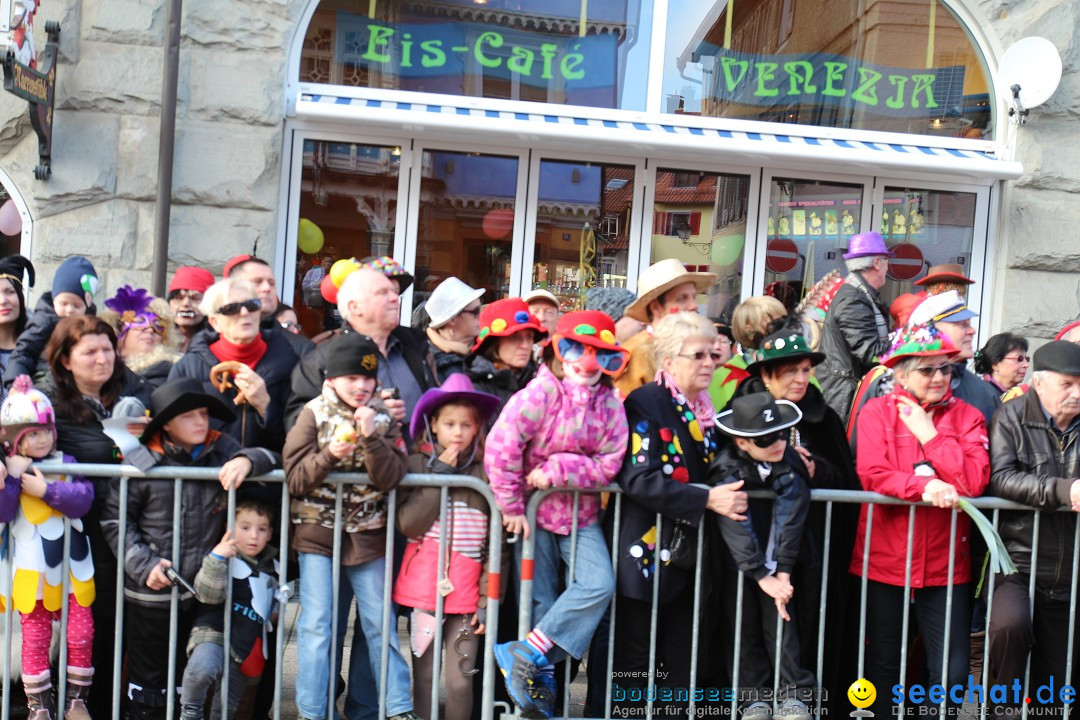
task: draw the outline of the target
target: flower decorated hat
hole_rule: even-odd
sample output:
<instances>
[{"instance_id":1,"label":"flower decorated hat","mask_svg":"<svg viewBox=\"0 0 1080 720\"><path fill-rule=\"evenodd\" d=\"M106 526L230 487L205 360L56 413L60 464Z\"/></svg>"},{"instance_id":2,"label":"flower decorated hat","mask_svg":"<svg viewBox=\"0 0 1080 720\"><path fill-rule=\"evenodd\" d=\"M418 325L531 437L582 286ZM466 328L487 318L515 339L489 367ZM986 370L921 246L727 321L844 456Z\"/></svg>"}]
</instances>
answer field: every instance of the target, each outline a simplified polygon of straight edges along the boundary
<instances>
[{"instance_id":1,"label":"flower decorated hat","mask_svg":"<svg viewBox=\"0 0 1080 720\"><path fill-rule=\"evenodd\" d=\"M482 309L480 315L480 329L472 352L477 352L489 338L510 336L521 330L533 330L539 337L547 336L547 331L529 311L528 306L522 298L506 298L489 304Z\"/></svg>"},{"instance_id":2,"label":"flower decorated hat","mask_svg":"<svg viewBox=\"0 0 1080 720\"><path fill-rule=\"evenodd\" d=\"M115 296L105 301L105 306L117 314L118 318L117 324L118 342L122 342L124 338L130 330L135 328L150 327L157 334L164 335L166 328L165 320L150 306L157 299L143 288L134 289L129 285L125 285L118 289Z\"/></svg>"},{"instance_id":3,"label":"flower decorated hat","mask_svg":"<svg viewBox=\"0 0 1080 720\"><path fill-rule=\"evenodd\" d=\"M762 368L775 364L793 362L806 358L810 359L812 366L816 366L825 359L825 354L813 351L804 336L790 329L785 329L768 336L764 341L759 349L752 351L753 362L747 366L746 371L752 375L757 374Z\"/></svg>"},{"instance_id":4,"label":"flower decorated hat","mask_svg":"<svg viewBox=\"0 0 1080 720\"><path fill-rule=\"evenodd\" d=\"M907 327L897 334L891 347L881 358L881 364L891 368L901 361L913 357L924 357L945 355L951 358L961 353L944 334L933 325L929 324Z\"/></svg>"}]
</instances>

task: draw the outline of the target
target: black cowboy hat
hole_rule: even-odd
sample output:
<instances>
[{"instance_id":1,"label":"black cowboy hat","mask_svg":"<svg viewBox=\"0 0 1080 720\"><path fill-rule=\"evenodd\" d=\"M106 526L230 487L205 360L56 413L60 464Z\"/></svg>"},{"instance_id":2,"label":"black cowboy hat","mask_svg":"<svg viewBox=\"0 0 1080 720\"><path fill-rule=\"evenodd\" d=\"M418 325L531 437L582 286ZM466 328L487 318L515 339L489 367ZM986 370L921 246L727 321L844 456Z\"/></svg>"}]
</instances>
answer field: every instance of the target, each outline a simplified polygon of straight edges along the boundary
<instances>
[{"instance_id":1,"label":"black cowboy hat","mask_svg":"<svg viewBox=\"0 0 1080 720\"><path fill-rule=\"evenodd\" d=\"M145 428L141 437L143 443L149 442L170 420L186 412L200 408L206 408L212 418L226 422L234 420L236 415L221 399L206 392L202 383L194 378L182 378L166 382L151 394L151 406L152 420Z\"/></svg>"},{"instance_id":2,"label":"black cowboy hat","mask_svg":"<svg viewBox=\"0 0 1080 720\"><path fill-rule=\"evenodd\" d=\"M795 404L787 400L775 400L768 392L758 392L734 399L731 403L731 409L719 413L715 419L717 426L728 435L748 438L759 437L794 426L802 420L802 413Z\"/></svg>"}]
</instances>

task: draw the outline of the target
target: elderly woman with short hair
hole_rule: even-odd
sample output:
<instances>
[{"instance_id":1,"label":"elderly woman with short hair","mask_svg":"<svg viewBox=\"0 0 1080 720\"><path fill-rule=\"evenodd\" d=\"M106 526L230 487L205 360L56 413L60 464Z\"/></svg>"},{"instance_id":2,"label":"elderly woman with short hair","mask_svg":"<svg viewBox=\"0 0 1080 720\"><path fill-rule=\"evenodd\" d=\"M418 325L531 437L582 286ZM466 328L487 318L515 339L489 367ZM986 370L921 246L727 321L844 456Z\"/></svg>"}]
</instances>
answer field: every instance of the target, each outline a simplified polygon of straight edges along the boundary
<instances>
[{"instance_id":1,"label":"elderly woman with short hair","mask_svg":"<svg viewBox=\"0 0 1080 720\"><path fill-rule=\"evenodd\" d=\"M239 406L236 419L227 423L214 420L215 428L235 438L245 447L262 447L278 452L283 448L285 434L284 413L290 390L290 375L299 358L283 333L260 330L260 304L253 284L237 279L225 279L208 288L199 307L211 326L193 337L186 353L172 369L169 380L182 377L200 379L208 393L221 398L230 406ZM229 386L211 380L211 371L226 362L224 378Z\"/></svg>"},{"instance_id":2,"label":"elderly woman with short hair","mask_svg":"<svg viewBox=\"0 0 1080 720\"><path fill-rule=\"evenodd\" d=\"M650 670L662 663L666 674L657 684L673 688L690 687L691 618L694 605L694 557L699 523L708 511L742 521L748 499L736 483L705 489L709 466L719 447L714 421L715 412L707 390L720 356L714 346L717 332L710 320L695 313L679 312L660 319L653 330L653 346L659 368L655 380L631 392L624 403L632 439L618 482L624 490L619 535L613 540L618 558L615 645L615 670L621 673L619 686L644 687ZM654 583L659 581L657 642L655 664L649 662L651 603ZM705 523L704 562L709 562L715 523ZM716 613L704 613L700 635L705 638ZM702 608L710 590L706 575ZM657 514L664 516L658 533ZM658 574L655 560L657 551L660 559Z\"/></svg>"}]
</instances>

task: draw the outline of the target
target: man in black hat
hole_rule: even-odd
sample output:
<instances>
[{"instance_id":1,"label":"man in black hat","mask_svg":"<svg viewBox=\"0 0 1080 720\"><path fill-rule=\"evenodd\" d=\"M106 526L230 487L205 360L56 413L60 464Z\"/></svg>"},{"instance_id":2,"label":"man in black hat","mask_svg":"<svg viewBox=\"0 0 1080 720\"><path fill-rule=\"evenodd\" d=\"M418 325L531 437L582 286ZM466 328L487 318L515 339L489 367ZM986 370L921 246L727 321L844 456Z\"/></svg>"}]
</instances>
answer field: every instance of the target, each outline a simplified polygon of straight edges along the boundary
<instances>
[{"instance_id":1,"label":"man in black hat","mask_svg":"<svg viewBox=\"0 0 1080 720\"><path fill-rule=\"evenodd\" d=\"M991 494L1049 511L1040 514L1037 558L1031 560L1036 514L1028 511L1003 513L999 527L1002 538L1020 572L998 579L990 616L988 654L997 682L1011 685L1015 679L1023 682L1028 656L1031 649L1030 682L1026 695L1033 703L1048 700L1037 696L1036 688L1054 679L1058 688L1073 681L1065 676L1072 578L1070 573L1080 496L1080 345L1054 340L1034 352L1032 388L1024 396L1006 404L995 414L991 426ZM1029 584L1032 571L1035 575L1034 609L1029 611ZM1008 711L1019 714L1020 707L1009 706ZM1057 703L1056 694L1048 703ZM1074 512L1059 512L1068 507Z\"/></svg>"}]
</instances>

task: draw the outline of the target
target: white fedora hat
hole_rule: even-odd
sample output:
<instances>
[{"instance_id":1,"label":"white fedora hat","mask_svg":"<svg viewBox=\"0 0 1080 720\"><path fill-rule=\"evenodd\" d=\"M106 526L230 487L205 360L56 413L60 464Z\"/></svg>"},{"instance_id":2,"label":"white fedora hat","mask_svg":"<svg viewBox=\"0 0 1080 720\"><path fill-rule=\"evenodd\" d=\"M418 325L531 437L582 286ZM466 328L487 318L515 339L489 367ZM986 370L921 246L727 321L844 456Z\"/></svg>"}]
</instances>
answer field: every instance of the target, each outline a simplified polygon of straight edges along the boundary
<instances>
[{"instance_id":1,"label":"white fedora hat","mask_svg":"<svg viewBox=\"0 0 1080 720\"><path fill-rule=\"evenodd\" d=\"M649 322L647 309L650 303L669 290L683 283L693 282L699 293L706 293L715 282L717 277L715 273L689 272L680 260L669 258L653 264L640 274L637 287L638 298L626 308L625 315L643 322Z\"/></svg>"},{"instance_id":2,"label":"white fedora hat","mask_svg":"<svg viewBox=\"0 0 1080 720\"><path fill-rule=\"evenodd\" d=\"M432 292L425 304L425 308L431 320L430 327L438 328L449 322L466 308L469 304L483 296L485 289L475 289L468 285L457 277L451 276L439 284Z\"/></svg>"}]
</instances>

